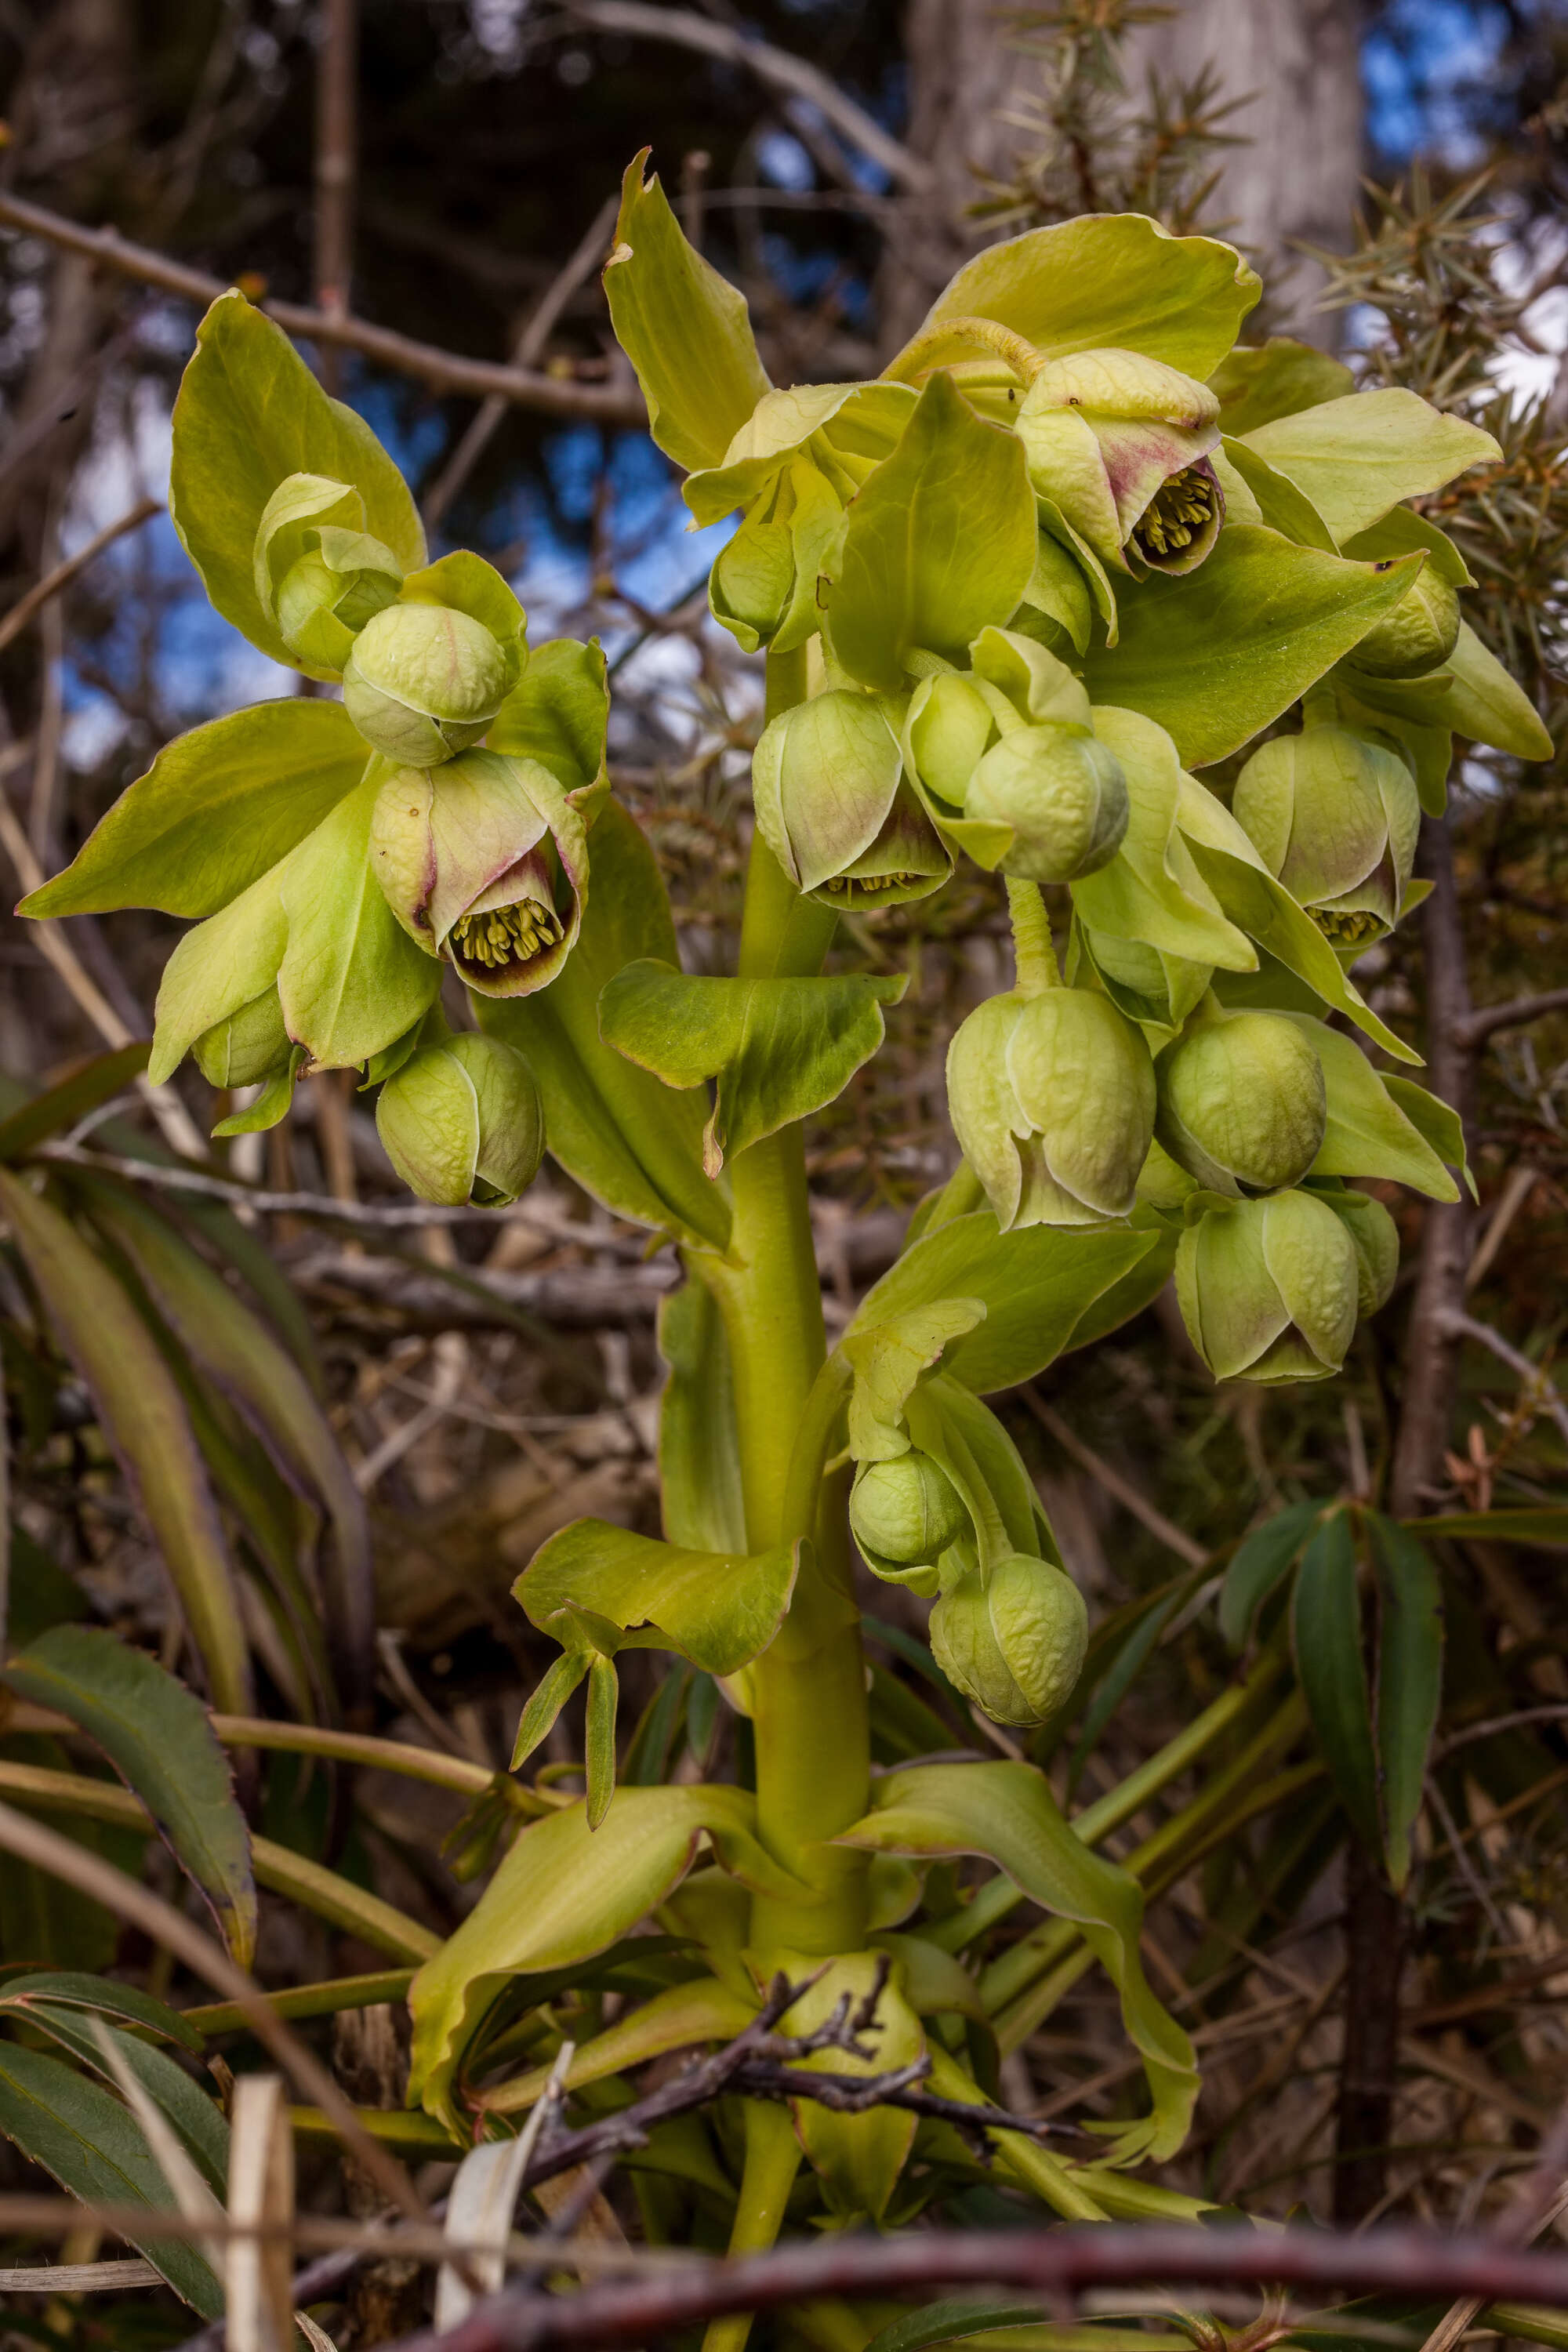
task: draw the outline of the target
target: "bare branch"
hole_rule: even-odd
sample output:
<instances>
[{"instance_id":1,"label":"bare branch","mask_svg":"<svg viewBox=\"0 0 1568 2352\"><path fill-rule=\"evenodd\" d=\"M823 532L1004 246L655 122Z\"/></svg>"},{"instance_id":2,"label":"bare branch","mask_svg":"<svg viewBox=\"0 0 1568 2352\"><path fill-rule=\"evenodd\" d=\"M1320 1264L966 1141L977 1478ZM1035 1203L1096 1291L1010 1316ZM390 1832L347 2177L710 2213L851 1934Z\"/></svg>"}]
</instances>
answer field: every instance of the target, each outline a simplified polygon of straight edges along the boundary
<instances>
[{"instance_id":1,"label":"bare branch","mask_svg":"<svg viewBox=\"0 0 1568 2352\"><path fill-rule=\"evenodd\" d=\"M1026 1405L1057 1443L1110 1495L1118 1501L1167 1548L1195 1568L1210 1557L1203 1547L1170 1520L1131 1482L1100 1458L1037 1392L1033 1386L1026 1386L1018 1392Z\"/></svg>"},{"instance_id":2,"label":"bare branch","mask_svg":"<svg viewBox=\"0 0 1568 2352\"><path fill-rule=\"evenodd\" d=\"M1466 1314L1449 1313L1442 1318L1443 1335L1454 1339L1468 1339L1485 1348L1517 1374L1528 1395L1550 1415L1568 1443L1568 1403L1545 1371L1488 1325Z\"/></svg>"},{"instance_id":3,"label":"bare branch","mask_svg":"<svg viewBox=\"0 0 1568 2352\"><path fill-rule=\"evenodd\" d=\"M1560 988L1478 1008L1458 1025L1459 1041L1466 1047L1472 1050L1503 1029L1522 1026L1553 1013L1568 1009L1568 988Z\"/></svg>"},{"instance_id":4,"label":"bare branch","mask_svg":"<svg viewBox=\"0 0 1568 2352\"><path fill-rule=\"evenodd\" d=\"M538 371L458 355L353 317L264 298L257 305L289 334L356 351L441 393L498 397L541 413L620 425L646 425L646 409L638 392L617 384L587 384ZM0 192L0 225L7 225L205 309L230 288L228 283L121 238L112 229L92 229L11 194Z\"/></svg>"},{"instance_id":5,"label":"bare branch","mask_svg":"<svg viewBox=\"0 0 1568 2352\"><path fill-rule=\"evenodd\" d=\"M103 528L77 552L58 564L12 606L0 622L0 652L12 643L41 608L86 570L111 543L163 510L163 501L144 497L119 519Z\"/></svg>"}]
</instances>

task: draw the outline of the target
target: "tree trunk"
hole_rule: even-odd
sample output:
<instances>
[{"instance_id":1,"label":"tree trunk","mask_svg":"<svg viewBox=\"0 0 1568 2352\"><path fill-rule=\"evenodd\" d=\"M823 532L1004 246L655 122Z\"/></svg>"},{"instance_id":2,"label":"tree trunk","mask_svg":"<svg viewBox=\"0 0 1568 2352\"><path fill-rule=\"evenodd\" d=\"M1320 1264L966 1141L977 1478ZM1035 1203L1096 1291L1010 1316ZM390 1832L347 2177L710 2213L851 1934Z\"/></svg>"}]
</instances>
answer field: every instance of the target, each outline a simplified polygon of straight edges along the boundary
<instances>
[{"instance_id":1,"label":"tree trunk","mask_svg":"<svg viewBox=\"0 0 1568 2352\"><path fill-rule=\"evenodd\" d=\"M1250 143L1219 152L1222 178L1210 212L1257 258L1274 296L1269 320L1326 345L1336 340L1336 315L1311 312L1322 271L1291 253L1291 239L1342 247L1362 168L1363 124L1355 0L1186 0L1174 19L1142 27L1129 38L1125 59L1131 100L1139 105L1151 69L1164 82L1191 82L1209 65L1217 72L1222 100L1251 99L1225 126ZM995 233L963 217L989 172L1005 177L1027 135L1002 118L1021 89L1037 86L1038 68L1018 48L1005 9L978 6L975 0L910 0L904 41L911 88L908 144L935 167L936 179L881 273L879 289L883 343L889 352L908 338L954 268Z\"/></svg>"}]
</instances>

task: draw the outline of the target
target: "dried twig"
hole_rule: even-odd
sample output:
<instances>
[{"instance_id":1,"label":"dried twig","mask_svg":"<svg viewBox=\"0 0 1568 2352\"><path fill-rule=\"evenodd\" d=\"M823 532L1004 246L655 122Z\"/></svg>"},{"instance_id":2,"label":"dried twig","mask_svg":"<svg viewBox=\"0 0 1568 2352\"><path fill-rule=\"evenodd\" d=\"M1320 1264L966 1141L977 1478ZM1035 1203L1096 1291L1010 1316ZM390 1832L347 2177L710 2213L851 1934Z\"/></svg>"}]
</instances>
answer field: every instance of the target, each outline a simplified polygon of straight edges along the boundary
<instances>
[{"instance_id":1,"label":"dried twig","mask_svg":"<svg viewBox=\"0 0 1568 2352\"><path fill-rule=\"evenodd\" d=\"M1459 1041L1468 1048L1473 1050L1502 1029L1525 1025L1550 1013L1568 1009L1568 987L1520 997L1504 1003L1475 1008L1458 1026Z\"/></svg>"},{"instance_id":2,"label":"dried twig","mask_svg":"<svg viewBox=\"0 0 1568 2352\"><path fill-rule=\"evenodd\" d=\"M0 621L0 652L12 644L44 605L66 588L111 544L163 510L163 500L144 497L114 521L103 528L72 555L59 563L14 604Z\"/></svg>"},{"instance_id":3,"label":"dried twig","mask_svg":"<svg viewBox=\"0 0 1568 2352\"><path fill-rule=\"evenodd\" d=\"M1204 1548L1169 1519L1131 1482L1096 1454L1037 1393L1033 1386L1026 1386L1018 1392L1026 1407L1058 1444L1109 1494L1118 1501L1169 1549L1195 1568L1210 1557Z\"/></svg>"}]
</instances>

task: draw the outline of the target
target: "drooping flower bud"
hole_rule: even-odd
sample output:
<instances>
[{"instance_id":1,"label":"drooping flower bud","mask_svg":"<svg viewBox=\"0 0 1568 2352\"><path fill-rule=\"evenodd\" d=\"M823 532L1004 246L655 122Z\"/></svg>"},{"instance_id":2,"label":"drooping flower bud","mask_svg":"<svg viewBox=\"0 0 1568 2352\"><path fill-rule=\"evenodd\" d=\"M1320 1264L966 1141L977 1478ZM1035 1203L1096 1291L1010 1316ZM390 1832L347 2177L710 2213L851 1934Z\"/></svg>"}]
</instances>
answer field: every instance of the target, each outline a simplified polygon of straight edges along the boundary
<instances>
[{"instance_id":1,"label":"drooping flower bud","mask_svg":"<svg viewBox=\"0 0 1568 2352\"><path fill-rule=\"evenodd\" d=\"M1355 1328L1361 1278L1356 1252L1343 1223L1321 1199L1305 1191L1289 1191L1228 1206L1208 1205L1183 1234L1177 1249L1175 1277L1178 1299L1189 1337L1216 1379L1281 1382L1325 1378L1340 1370Z\"/></svg>"},{"instance_id":2,"label":"drooping flower bud","mask_svg":"<svg viewBox=\"0 0 1568 2352\"><path fill-rule=\"evenodd\" d=\"M395 599L405 574L392 551L363 529L363 501L359 490L328 478L298 472L280 483L265 507L255 541L254 568L258 598L273 615L287 645L307 665L331 674L342 672L358 630Z\"/></svg>"},{"instance_id":3,"label":"drooping flower bud","mask_svg":"<svg viewBox=\"0 0 1568 2352\"><path fill-rule=\"evenodd\" d=\"M970 1518L950 1478L932 1456L913 1449L895 1458L862 1464L856 1476L849 1507L850 1524L856 1541L873 1573L934 1565L942 1552L970 1532Z\"/></svg>"},{"instance_id":4,"label":"drooping flower bud","mask_svg":"<svg viewBox=\"0 0 1568 2352\"><path fill-rule=\"evenodd\" d=\"M343 702L357 729L384 757L412 766L433 767L476 743L490 725L521 672L521 653L514 636L500 637L486 620L452 604L405 600L371 617L356 635L343 671Z\"/></svg>"},{"instance_id":5,"label":"drooping flower bud","mask_svg":"<svg viewBox=\"0 0 1568 2352\"><path fill-rule=\"evenodd\" d=\"M997 730L991 708L976 683L959 672L944 672L920 682L910 701L904 735L911 761L927 792L953 812L963 811L972 774Z\"/></svg>"},{"instance_id":6,"label":"drooping flower bud","mask_svg":"<svg viewBox=\"0 0 1568 2352\"><path fill-rule=\"evenodd\" d=\"M1154 1127L1155 1087L1152 1065L1141 1032L1103 996L1078 988L1051 988L1036 996L1012 992L990 1000L965 1019L951 1043L947 1068L950 1111L955 1134L1004 1230L1021 1225L1095 1223L1130 1214Z\"/></svg>"},{"instance_id":7,"label":"drooping flower bud","mask_svg":"<svg viewBox=\"0 0 1568 2352\"><path fill-rule=\"evenodd\" d=\"M1096 872L1116 856L1128 826L1129 803L1125 776L1112 752L1092 736L1060 724L1018 729L1000 739L981 759L971 778L964 804L965 816L1008 824L1016 841L1001 860L1002 871L1038 882L1068 882Z\"/></svg>"},{"instance_id":8,"label":"drooping flower bud","mask_svg":"<svg viewBox=\"0 0 1568 2352\"><path fill-rule=\"evenodd\" d=\"M1196 569L1213 547L1223 519L1223 495L1207 456L1218 446L1218 402L1212 390L1158 361L1114 348L1080 352L1048 362L1037 372L1017 414L1016 431L1025 446L1031 483L1105 562L1124 571L1183 573Z\"/></svg>"},{"instance_id":9,"label":"drooping flower bud","mask_svg":"<svg viewBox=\"0 0 1568 2352\"><path fill-rule=\"evenodd\" d=\"M1159 1092L1156 1134L1169 1154L1205 1189L1234 1196L1271 1192L1296 1184L1311 1166L1323 1140L1327 1118L1325 1080L1321 1064L1303 1031L1284 1015L1256 1010L1221 1012L1209 1002L1181 1037L1154 1064Z\"/></svg>"},{"instance_id":10,"label":"drooping flower bud","mask_svg":"<svg viewBox=\"0 0 1568 2352\"><path fill-rule=\"evenodd\" d=\"M274 985L213 1025L195 1040L192 1051L200 1069L211 1086L231 1089L258 1083L289 1059L292 1045L285 1025L278 989Z\"/></svg>"},{"instance_id":11,"label":"drooping flower bud","mask_svg":"<svg viewBox=\"0 0 1568 2352\"><path fill-rule=\"evenodd\" d=\"M952 861L905 779L899 738L879 698L848 689L832 689L781 713L765 729L753 759L753 791L758 826L795 887L838 906L880 908L925 897L946 882Z\"/></svg>"},{"instance_id":12,"label":"drooping flower bud","mask_svg":"<svg viewBox=\"0 0 1568 2352\"><path fill-rule=\"evenodd\" d=\"M376 1108L377 1132L396 1172L419 1198L445 1205L505 1206L518 1198L536 1176L544 1147L543 1119L537 1087L522 1056L500 1039L481 1033L458 1033L422 1046L382 1087Z\"/></svg>"},{"instance_id":13,"label":"drooping flower bud","mask_svg":"<svg viewBox=\"0 0 1568 2352\"><path fill-rule=\"evenodd\" d=\"M371 826L372 865L397 921L429 952L450 961L471 989L498 998L530 993L552 979L576 939L587 877L586 837L582 819L550 771L537 761L472 750L430 768L401 768L379 790Z\"/></svg>"},{"instance_id":14,"label":"drooping flower bud","mask_svg":"<svg viewBox=\"0 0 1568 2352\"><path fill-rule=\"evenodd\" d=\"M1455 650L1461 617L1458 589L1427 562L1404 596L1353 647L1348 658L1352 667L1373 677L1401 679L1422 676L1441 667Z\"/></svg>"},{"instance_id":15,"label":"drooping flower bud","mask_svg":"<svg viewBox=\"0 0 1568 2352\"><path fill-rule=\"evenodd\" d=\"M995 1563L987 1578L971 1570L939 1599L930 1618L929 1635L933 1655L950 1680L995 1722L1034 1726L1050 1720L1069 1700L1082 1667L1088 1643L1088 1613L1081 1593L1061 1568L1026 1554L1011 1554Z\"/></svg>"},{"instance_id":16,"label":"drooping flower bud","mask_svg":"<svg viewBox=\"0 0 1568 2352\"><path fill-rule=\"evenodd\" d=\"M1399 1236L1394 1220L1384 1203L1366 1193L1340 1185L1321 1182L1314 1187L1315 1192L1342 1222L1355 1251L1358 1271L1358 1315L1363 1318L1377 1311L1392 1294L1399 1264Z\"/></svg>"},{"instance_id":17,"label":"drooping flower bud","mask_svg":"<svg viewBox=\"0 0 1568 2352\"><path fill-rule=\"evenodd\" d=\"M1266 863L1337 949L1365 947L1393 929L1410 877L1421 815L1412 771L1396 751L1370 734L1336 724L1309 724L1300 733L1272 739L1249 758L1237 780L1232 811Z\"/></svg>"}]
</instances>

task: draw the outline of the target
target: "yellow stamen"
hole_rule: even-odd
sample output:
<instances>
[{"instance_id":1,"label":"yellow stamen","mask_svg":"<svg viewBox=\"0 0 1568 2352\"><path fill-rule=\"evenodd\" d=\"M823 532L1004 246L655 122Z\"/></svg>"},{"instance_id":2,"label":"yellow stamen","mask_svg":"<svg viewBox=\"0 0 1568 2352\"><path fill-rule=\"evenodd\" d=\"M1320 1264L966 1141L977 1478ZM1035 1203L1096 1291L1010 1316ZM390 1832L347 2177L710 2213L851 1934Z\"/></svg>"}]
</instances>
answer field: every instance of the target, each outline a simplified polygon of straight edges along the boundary
<instances>
[{"instance_id":1,"label":"yellow stamen","mask_svg":"<svg viewBox=\"0 0 1568 2352\"><path fill-rule=\"evenodd\" d=\"M527 898L511 906L458 919L451 932L452 953L458 963L471 962L491 971L525 964L559 943L564 934L563 923L552 909Z\"/></svg>"},{"instance_id":2,"label":"yellow stamen","mask_svg":"<svg viewBox=\"0 0 1568 2352\"><path fill-rule=\"evenodd\" d=\"M1132 544L1150 562L1185 551L1212 520L1215 511L1215 486L1207 474L1196 467L1183 468L1163 486L1132 531Z\"/></svg>"},{"instance_id":3,"label":"yellow stamen","mask_svg":"<svg viewBox=\"0 0 1568 2352\"><path fill-rule=\"evenodd\" d=\"M1384 926L1375 913L1366 909L1342 910L1331 908L1311 908L1307 910L1325 938L1332 944L1347 947L1373 940L1383 935Z\"/></svg>"},{"instance_id":4,"label":"yellow stamen","mask_svg":"<svg viewBox=\"0 0 1568 2352\"><path fill-rule=\"evenodd\" d=\"M853 889L872 893L916 884L921 877L911 872L894 872L879 875L838 875L828 878L823 887L829 894L837 895L847 894Z\"/></svg>"}]
</instances>

